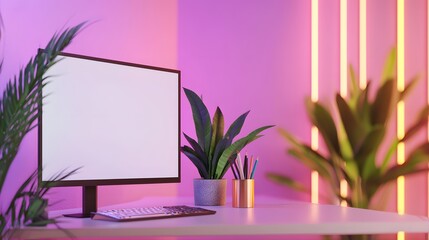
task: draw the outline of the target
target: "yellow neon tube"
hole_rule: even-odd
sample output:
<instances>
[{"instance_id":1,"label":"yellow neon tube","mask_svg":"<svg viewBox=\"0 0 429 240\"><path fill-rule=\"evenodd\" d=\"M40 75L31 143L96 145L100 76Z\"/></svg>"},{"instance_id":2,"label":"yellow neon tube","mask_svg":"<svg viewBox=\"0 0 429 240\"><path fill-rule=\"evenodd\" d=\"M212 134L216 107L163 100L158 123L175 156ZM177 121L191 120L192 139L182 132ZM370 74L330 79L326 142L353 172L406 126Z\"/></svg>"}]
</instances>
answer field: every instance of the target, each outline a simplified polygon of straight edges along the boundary
<instances>
[{"instance_id":1,"label":"yellow neon tube","mask_svg":"<svg viewBox=\"0 0 429 240\"><path fill-rule=\"evenodd\" d=\"M311 3L311 100L314 102L318 101L318 0L312 0ZM318 173L314 171L311 174L311 199L312 203L318 203ZM313 126L311 130L311 145L314 150L318 150L318 129Z\"/></svg>"},{"instance_id":2,"label":"yellow neon tube","mask_svg":"<svg viewBox=\"0 0 429 240\"><path fill-rule=\"evenodd\" d=\"M367 32L366 25L366 0L360 0L359 5L359 84L360 88L364 89L366 87L367 81L367 49L366 30Z\"/></svg>"},{"instance_id":3,"label":"yellow neon tube","mask_svg":"<svg viewBox=\"0 0 429 240\"><path fill-rule=\"evenodd\" d=\"M347 95L348 82L347 77L347 20L347 0L341 0L340 3L340 95L345 98ZM347 183L343 178L340 183L340 195L343 197L347 197L347 190L348 188ZM341 206L347 206L347 202L343 200L340 203Z\"/></svg>"}]
</instances>

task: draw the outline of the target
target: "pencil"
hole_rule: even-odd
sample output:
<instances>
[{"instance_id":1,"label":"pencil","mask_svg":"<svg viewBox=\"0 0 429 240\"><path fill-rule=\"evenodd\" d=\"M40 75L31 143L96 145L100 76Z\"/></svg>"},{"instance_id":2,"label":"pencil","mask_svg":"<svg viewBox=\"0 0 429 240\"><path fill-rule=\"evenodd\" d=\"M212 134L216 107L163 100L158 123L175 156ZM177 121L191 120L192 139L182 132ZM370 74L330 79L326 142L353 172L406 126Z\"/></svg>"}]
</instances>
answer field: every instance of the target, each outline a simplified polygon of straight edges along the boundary
<instances>
[{"instance_id":1,"label":"pencil","mask_svg":"<svg viewBox=\"0 0 429 240\"><path fill-rule=\"evenodd\" d=\"M250 161L248 171L248 176L251 176L252 168L253 170L254 161L253 154L250 158Z\"/></svg>"},{"instance_id":2,"label":"pencil","mask_svg":"<svg viewBox=\"0 0 429 240\"><path fill-rule=\"evenodd\" d=\"M230 166L231 168L235 179L237 179L237 176L235 171L234 168L235 158L234 160L230 159L229 162L230 162Z\"/></svg>"},{"instance_id":3,"label":"pencil","mask_svg":"<svg viewBox=\"0 0 429 240\"><path fill-rule=\"evenodd\" d=\"M239 172L240 178L240 179L244 179L244 176L242 164L240 153L238 153L238 159L237 164Z\"/></svg>"},{"instance_id":4,"label":"pencil","mask_svg":"<svg viewBox=\"0 0 429 240\"><path fill-rule=\"evenodd\" d=\"M250 178L251 179L255 178L254 177L255 171L258 163L258 159L256 159L254 164Z\"/></svg>"},{"instance_id":5,"label":"pencil","mask_svg":"<svg viewBox=\"0 0 429 240\"><path fill-rule=\"evenodd\" d=\"M245 154L244 165L243 167L244 177L246 179L249 177L248 172L248 159L247 154Z\"/></svg>"}]
</instances>

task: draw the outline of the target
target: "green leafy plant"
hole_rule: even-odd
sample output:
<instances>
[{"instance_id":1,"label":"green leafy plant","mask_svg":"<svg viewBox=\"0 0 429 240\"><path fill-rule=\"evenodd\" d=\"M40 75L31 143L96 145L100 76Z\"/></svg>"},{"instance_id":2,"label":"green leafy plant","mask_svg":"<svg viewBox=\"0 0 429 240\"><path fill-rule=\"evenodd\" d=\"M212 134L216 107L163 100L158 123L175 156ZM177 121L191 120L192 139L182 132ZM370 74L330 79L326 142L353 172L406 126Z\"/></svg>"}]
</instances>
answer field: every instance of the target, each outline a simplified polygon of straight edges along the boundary
<instances>
[{"instance_id":1,"label":"green leafy plant","mask_svg":"<svg viewBox=\"0 0 429 240\"><path fill-rule=\"evenodd\" d=\"M37 120L39 116L39 108L42 104L43 97L40 90L47 84L48 76L45 76L46 71L57 62L60 61L57 57L60 52L64 50L83 27L85 22L76 26L66 29L61 34L55 34L48 43L43 52L39 51L35 57L31 59L25 67L21 69L17 75L7 83L0 102L0 196L4 186L6 177L9 173L9 169L15 159L24 136L37 126ZM62 172L55 176L45 184L37 186L37 180L38 172L36 171L25 181L17 191L6 210L0 213L0 238L7 238L13 229L22 225L42 225L55 222L55 219L49 219L43 215L47 206L47 202L43 197L56 181L63 179L74 173L75 170L67 173Z\"/></svg>"},{"instance_id":2,"label":"green leafy plant","mask_svg":"<svg viewBox=\"0 0 429 240\"><path fill-rule=\"evenodd\" d=\"M191 106L192 110L197 138L196 141L184 133L186 139L190 145L181 147L181 150L192 162L196 166L201 177L205 179L222 179L229 168L231 160L236 158L237 154L246 146L253 141L263 136L258 134L267 129L274 126L264 126L253 131L246 136L234 142L234 138L239 134L247 116L249 111L238 117L231 125L224 135L224 118L219 106L217 108L212 121L209 112L200 97L194 92L184 87L184 91Z\"/></svg>"},{"instance_id":3,"label":"green leafy plant","mask_svg":"<svg viewBox=\"0 0 429 240\"><path fill-rule=\"evenodd\" d=\"M425 141L409 151L405 163L397 166L394 156L395 151L399 145L408 141L426 126L429 107L425 106L417 116L414 122L405 132L404 136L399 138L395 136L389 140L387 133L392 126L389 121L398 103L402 102L418 78L413 79L405 86L404 91L398 91L394 77L396 57L396 49L392 49L385 64L380 87L376 91L373 100L369 94L371 83L369 82L366 88L360 89L357 83L355 73L350 66L350 72L352 84L348 100L337 93L336 98L336 112L330 112L329 109L318 103L307 100L306 105L308 115L312 124L318 128L326 147L325 151L314 150L307 144L300 141L285 130L281 129L280 132L290 144L289 153L309 168L318 172L320 177L328 183L338 202L344 200L352 207L367 208L371 207L371 201L376 193L385 185L395 180L399 177L428 170L427 165L429 161L429 143ZM267 176L275 182L288 185L300 190L306 189L303 185L282 174L271 172ZM349 196L340 196L340 183L343 179L347 181L349 192ZM386 147L387 151L382 151L382 146ZM337 121L333 120L338 116Z\"/></svg>"}]
</instances>

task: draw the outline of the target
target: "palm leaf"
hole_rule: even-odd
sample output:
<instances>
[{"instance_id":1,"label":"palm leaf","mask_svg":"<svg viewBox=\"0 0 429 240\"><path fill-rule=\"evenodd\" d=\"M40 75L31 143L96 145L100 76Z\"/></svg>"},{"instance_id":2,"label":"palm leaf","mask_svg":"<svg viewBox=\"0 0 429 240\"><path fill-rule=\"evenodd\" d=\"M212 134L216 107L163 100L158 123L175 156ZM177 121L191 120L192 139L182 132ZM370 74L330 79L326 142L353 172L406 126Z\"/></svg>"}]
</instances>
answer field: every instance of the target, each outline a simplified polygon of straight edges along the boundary
<instances>
[{"instance_id":1,"label":"palm leaf","mask_svg":"<svg viewBox=\"0 0 429 240\"><path fill-rule=\"evenodd\" d=\"M43 97L40 90L45 86L47 78L45 74L51 66L57 62L56 58L61 51L70 44L72 40L84 27L87 23L83 23L73 27L65 29L62 33L54 35L45 47L45 51L39 51L34 58L30 59L24 68L7 83L3 91L0 101L0 157L0 195L1 195L5 180L11 166L18 152L21 143L25 135L37 126L37 119L40 113L39 108L41 106ZM7 235L11 229L22 224L27 220L28 208L29 204L28 197L33 196L38 196L38 194L44 193L48 190L40 191L32 187L29 191L25 191L26 188L35 184L29 184L36 179L36 175L32 174L17 191L12 200L7 206L7 211L1 214L2 223L0 226L0 238ZM17 203L20 203L19 212Z\"/></svg>"},{"instance_id":2,"label":"palm leaf","mask_svg":"<svg viewBox=\"0 0 429 240\"><path fill-rule=\"evenodd\" d=\"M33 128L38 112L37 110L42 98L40 90L44 80L43 76L52 65L49 65L57 56L71 41L85 24L85 22L74 27L66 29L60 36L56 34L49 42L46 48L47 52L38 52L34 59L29 61L25 68L21 69L19 75L12 80L6 85L0 104L0 117L2 124L0 125L2 134L0 140L0 149L3 154L1 159L4 163L3 168L0 172L0 192L1 192L6 175L10 166L18 151L19 146L25 134Z\"/></svg>"}]
</instances>

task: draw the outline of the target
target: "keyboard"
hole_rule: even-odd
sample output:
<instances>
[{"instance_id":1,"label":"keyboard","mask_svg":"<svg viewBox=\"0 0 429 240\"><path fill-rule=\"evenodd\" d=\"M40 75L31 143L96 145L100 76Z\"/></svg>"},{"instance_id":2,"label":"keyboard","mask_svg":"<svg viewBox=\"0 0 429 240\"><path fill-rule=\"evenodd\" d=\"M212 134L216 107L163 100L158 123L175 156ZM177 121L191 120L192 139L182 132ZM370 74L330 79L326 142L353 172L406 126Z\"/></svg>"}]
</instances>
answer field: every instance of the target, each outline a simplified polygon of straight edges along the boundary
<instances>
[{"instance_id":1,"label":"keyboard","mask_svg":"<svg viewBox=\"0 0 429 240\"><path fill-rule=\"evenodd\" d=\"M193 207L183 205L179 206L159 206L138 208L116 209L109 210L99 211L93 214L92 219L96 220L119 221L119 222L124 221L147 220L153 219L168 218L180 217L195 216L215 214L217 212L215 211L197 207Z\"/></svg>"}]
</instances>

